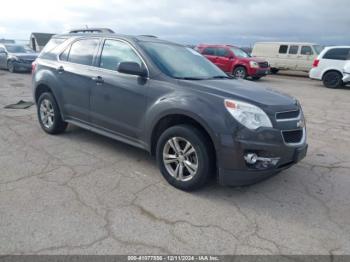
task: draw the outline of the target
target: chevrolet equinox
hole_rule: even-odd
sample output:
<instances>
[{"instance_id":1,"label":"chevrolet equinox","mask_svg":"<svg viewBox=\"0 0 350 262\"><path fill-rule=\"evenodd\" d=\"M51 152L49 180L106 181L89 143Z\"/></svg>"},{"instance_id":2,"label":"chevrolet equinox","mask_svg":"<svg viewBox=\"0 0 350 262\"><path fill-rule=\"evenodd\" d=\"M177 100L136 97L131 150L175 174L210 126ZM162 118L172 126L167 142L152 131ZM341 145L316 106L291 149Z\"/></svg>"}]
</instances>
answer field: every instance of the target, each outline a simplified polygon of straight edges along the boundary
<instances>
[{"instance_id":1,"label":"chevrolet equinox","mask_svg":"<svg viewBox=\"0 0 350 262\"><path fill-rule=\"evenodd\" d=\"M305 157L307 151L305 121L301 106L296 99L250 82L231 78L196 51L181 45L146 36L129 36L113 34L67 34L53 37L33 64L33 93L37 107L38 119L43 130L51 135L63 132L69 123L146 150L155 156L160 170L165 179L174 187L184 190L192 190L203 186L209 179L211 175L216 175L218 182L224 185L246 185L260 181L290 167Z\"/></svg>"}]
</instances>

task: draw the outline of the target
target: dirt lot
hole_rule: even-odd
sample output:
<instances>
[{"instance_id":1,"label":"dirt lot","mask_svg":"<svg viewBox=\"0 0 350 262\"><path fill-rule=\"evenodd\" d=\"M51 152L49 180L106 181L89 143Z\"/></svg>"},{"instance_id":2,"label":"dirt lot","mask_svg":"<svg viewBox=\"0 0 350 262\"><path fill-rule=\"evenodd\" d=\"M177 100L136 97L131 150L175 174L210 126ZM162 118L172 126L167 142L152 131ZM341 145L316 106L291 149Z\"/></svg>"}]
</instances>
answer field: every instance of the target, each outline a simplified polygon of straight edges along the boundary
<instances>
[{"instance_id":1,"label":"dirt lot","mask_svg":"<svg viewBox=\"0 0 350 262\"><path fill-rule=\"evenodd\" d=\"M21 99L31 100L31 77L27 74L11 74L0 70L0 254L157 254L161 253L194 254L350 254L350 89L332 90L324 88L321 84L302 77L272 76L262 79L261 83L296 97L301 101L307 118L309 154L301 163L273 178L253 186L240 188L224 187L212 184L197 193L185 193L174 189L163 180L153 159L145 152L72 126L64 135L49 136L41 130L36 119L35 107L25 110L5 110L3 106Z\"/></svg>"}]
</instances>

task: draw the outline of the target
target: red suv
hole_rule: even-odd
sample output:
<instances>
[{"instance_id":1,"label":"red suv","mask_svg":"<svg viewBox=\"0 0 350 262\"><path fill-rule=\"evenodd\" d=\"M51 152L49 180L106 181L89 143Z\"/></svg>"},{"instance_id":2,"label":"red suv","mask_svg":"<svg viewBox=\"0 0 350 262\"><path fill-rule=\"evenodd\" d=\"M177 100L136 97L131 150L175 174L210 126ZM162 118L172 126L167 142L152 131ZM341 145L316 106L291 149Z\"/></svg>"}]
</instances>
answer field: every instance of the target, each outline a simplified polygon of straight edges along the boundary
<instances>
[{"instance_id":1,"label":"red suv","mask_svg":"<svg viewBox=\"0 0 350 262\"><path fill-rule=\"evenodd\" d=\"M225 72L233 75L237 78L243 78L252 77L252 79L257 80L269 73L270 69L269 65L267 61L252 57L245 52L241 49L237 47L229 45L212 45L200 44L195 49L207 58Z\"/></svg>"}]
</instances>

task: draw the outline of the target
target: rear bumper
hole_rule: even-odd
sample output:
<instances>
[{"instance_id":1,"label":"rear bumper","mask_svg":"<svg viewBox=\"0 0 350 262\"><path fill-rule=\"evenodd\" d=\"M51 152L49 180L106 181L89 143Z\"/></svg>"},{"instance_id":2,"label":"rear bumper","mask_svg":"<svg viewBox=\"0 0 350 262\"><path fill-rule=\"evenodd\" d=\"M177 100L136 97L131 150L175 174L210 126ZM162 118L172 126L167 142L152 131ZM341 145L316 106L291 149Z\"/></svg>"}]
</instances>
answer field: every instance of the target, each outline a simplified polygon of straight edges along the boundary
<instances>
[{"instance_id":1,"label":"rear bumper","mask_svg":"<svg viewBox=\"0 0 350 262\"><path fill-rule=\"evenodd\" d=\"M16 70L19 71L31 71L32 66L31 63L24 63L17 61L15 61L14 64Z\"/></svg>"},{"instance_id":2,"label":"rear bumper","mask_svg":"<svg viewBox=\"0 0 350 262\"><path fill-rule=\"evenodd\" d=\"M312 68L309 72L309 78L318 80L322 80L322 75L319 69L318 71L318 68Z\"/></svg>"},{"instance_id":3,"label":"rear bumper","mask_svg":"<svg viewBox=\"0 0 350 262\"><path fill-rule=\"evenodd\" d=\"M344 75L343 79L342 79L344 83L346 83L350 82L350 73L345 73L344 71L343 75Z\"/></svg>"}]
</instances>

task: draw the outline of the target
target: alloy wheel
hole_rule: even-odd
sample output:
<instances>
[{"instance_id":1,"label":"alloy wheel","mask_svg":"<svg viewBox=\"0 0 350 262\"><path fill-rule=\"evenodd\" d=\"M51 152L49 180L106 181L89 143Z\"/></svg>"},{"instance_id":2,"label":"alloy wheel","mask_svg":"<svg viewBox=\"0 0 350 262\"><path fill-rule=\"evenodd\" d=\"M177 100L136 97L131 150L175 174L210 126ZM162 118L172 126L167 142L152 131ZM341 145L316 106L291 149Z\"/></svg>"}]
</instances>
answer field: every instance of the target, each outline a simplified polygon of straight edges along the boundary
<instances>
[{"instance_id":1,"label":"alloy wheel","mask_svg":"<svg viewBox=\"0 0 350 262\"><path fill-rule=\"evenodd\" d=\"M190 180L196 175L198 168L198 158L197 153L195 149L191 143L187 140L181 137L173 137L168 140L164 146L163 153L163 160L165 167L169 174L177 180L185 182Z\"/></svg>"},{"instance_id":2,"label":"alloy wheel","mask_svg":"<svg viewBox=\"0 0 350 262\"><path fill-rule=\"evenodd\" d=\"M54 110L53 106L50 100L46 99L43 99L40 105L40 119L42 123L45 127L46 128L50 129L53 126L54 122L54 116L55 118Z\"/></svg>"}]
</instances>

